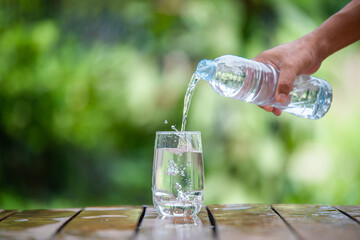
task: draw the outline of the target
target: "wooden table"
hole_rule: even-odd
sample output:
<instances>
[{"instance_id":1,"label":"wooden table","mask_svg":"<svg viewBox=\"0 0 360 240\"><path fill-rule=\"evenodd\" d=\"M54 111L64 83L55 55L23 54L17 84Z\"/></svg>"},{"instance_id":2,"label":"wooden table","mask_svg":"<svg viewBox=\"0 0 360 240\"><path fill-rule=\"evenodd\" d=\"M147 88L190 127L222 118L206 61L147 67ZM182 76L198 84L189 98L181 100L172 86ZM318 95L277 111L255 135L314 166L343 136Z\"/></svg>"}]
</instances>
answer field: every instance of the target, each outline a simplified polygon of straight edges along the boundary
<instances>
[{"instance_id":1,"label":"wooden table","mask_svg":"<svg viewBox=\"0 0 360 240\"><path fill-rule=\"evenodd\" d=\"M236 204L232 205L212 205L202 208L197 217L178 218L164 217L159 217L152 206L125 206L103 207L89 207L82 209L76 209L26 210L22 211L8 210L0 210L0 239L66 239L70 240L79 239L157 239L250 239L327 239L360 239L360 206L338 206L282 204L267 205L263 204Z\"/></svg>"}]
</instances>

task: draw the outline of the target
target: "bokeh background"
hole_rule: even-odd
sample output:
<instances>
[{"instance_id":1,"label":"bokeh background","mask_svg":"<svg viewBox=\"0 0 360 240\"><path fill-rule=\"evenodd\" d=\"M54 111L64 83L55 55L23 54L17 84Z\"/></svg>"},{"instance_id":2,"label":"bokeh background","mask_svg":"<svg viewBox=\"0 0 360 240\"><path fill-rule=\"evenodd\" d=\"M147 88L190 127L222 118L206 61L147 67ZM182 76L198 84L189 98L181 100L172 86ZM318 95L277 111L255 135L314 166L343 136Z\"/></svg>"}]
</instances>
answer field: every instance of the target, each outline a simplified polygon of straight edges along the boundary
<instances>
[{"instance_id":1,"label":"bokeh background","mask_svg":"<svg viewBox=\"0 0 360 240\"><path fill-rule=\"evenodd\" d=\"M0 0L0 208L39 208L129 204L151 204L151 178L155 130L170 130L170 124L180 127L185 90L199 60L229 54L252 58L264 50L295 39L311 31L345 5L347 1L327 0L308 1L262 0L119 0L101 0ZM327 80L333 85L334 99L330 112L322 119L317 121L301 119L286 113L278 118L253 105L222 97L216 94L205 81L200 82L195 91L188 120L187 130L199 130L202 134L205 168L205 203L301 203L360 204L360 93L360 44L356 43L326 59L316 76Z\"/></svg>"}]
</instances>

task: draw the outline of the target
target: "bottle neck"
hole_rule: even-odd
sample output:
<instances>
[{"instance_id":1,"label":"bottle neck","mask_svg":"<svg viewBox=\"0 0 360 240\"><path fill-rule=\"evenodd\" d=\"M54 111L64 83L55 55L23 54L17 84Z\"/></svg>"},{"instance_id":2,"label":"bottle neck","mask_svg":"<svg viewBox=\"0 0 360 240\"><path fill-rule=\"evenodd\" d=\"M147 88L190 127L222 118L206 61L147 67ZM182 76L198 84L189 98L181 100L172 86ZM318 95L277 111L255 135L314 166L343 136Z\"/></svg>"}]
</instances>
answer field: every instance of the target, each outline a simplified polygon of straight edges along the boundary
<instances>
[{"instance_id":1,"label":"bottle neck","mask_svg":"<svg viewBox=\"0 0 360 240\"><path fill-rule=\"evenodd\" d=\"M204 59L200 61L195 72L196 75L200 78L206 81L207 81L211 80L214 76L216 71L216 63L212 60Z\"/></svg>"}]
</instances>

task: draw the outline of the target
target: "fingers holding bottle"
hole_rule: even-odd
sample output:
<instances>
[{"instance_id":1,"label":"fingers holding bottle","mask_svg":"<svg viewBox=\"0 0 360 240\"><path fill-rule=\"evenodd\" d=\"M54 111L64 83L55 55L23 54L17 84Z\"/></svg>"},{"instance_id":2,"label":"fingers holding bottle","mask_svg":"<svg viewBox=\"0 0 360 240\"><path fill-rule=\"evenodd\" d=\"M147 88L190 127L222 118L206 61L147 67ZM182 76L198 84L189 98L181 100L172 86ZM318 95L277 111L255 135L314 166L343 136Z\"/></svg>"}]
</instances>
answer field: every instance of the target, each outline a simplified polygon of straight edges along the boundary
<instances>
[{"instance_id":1,"label":"fingers holding bottle","mask_svg":"<svg viewBox=\"0 0 360 240\"><path fill-rule=\"evenodd\" d=\"M281 115L282 111L280 109L273 107L269 105L261 106L260 105L258 106L268 112L272 112L274 115L279 116Z\"/></svg>"},{"instance_id":2,"label":"fingers holding bottle","mask_svg":"<svg viewBox=\"0 0 360 240\"><path fill-rule=\"evenodd\" d=\"M294 68L290 66L286 67L283 68L285 69L280 69L280 73L277 85L275 99L276 97L276 101L280 103L284 103L287 99L293 87L296 75Z\"/></svg>"}]
</instances>

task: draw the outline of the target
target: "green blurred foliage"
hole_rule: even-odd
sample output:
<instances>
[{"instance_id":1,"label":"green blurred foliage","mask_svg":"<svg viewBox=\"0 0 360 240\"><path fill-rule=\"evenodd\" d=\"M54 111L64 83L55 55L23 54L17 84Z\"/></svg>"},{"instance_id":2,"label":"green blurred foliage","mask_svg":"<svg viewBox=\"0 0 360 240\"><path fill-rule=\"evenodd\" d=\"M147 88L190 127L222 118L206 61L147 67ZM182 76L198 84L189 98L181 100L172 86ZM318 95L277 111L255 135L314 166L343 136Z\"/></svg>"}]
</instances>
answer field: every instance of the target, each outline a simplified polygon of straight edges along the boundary
<instances>
[{"instance_id":1,"label":"green blurred foliage","mask_svg":"<svg viewBox=\"0 0 360 240\"><path fill-rule=\"evenodd\" d=\"M154 137L157 130L170 130L170 124L180 125L184 94L189 80L199 60L229 54L252 58L262 51L282 43L293 40L311 31L332 14L341 9L346 3L339 1L231 0L111 1L90 0L86 1L54 0L0 0L0 207L5 208L34 208L86 206L90 205L151 204L151 178ZM207 204L245 202L358 204L360 200L360 135L358 103L360 51L359 44L355 44L329 58L315 75L330 81L334 89L334 100L332 108L325 118L315 121L300 119L285 113L279 119L253 105L217 96L205 82L199 83L194 95L188 120L188 130L200 130L202 134L205 168L205 200Z\"/></svg>"}]
</instances>

